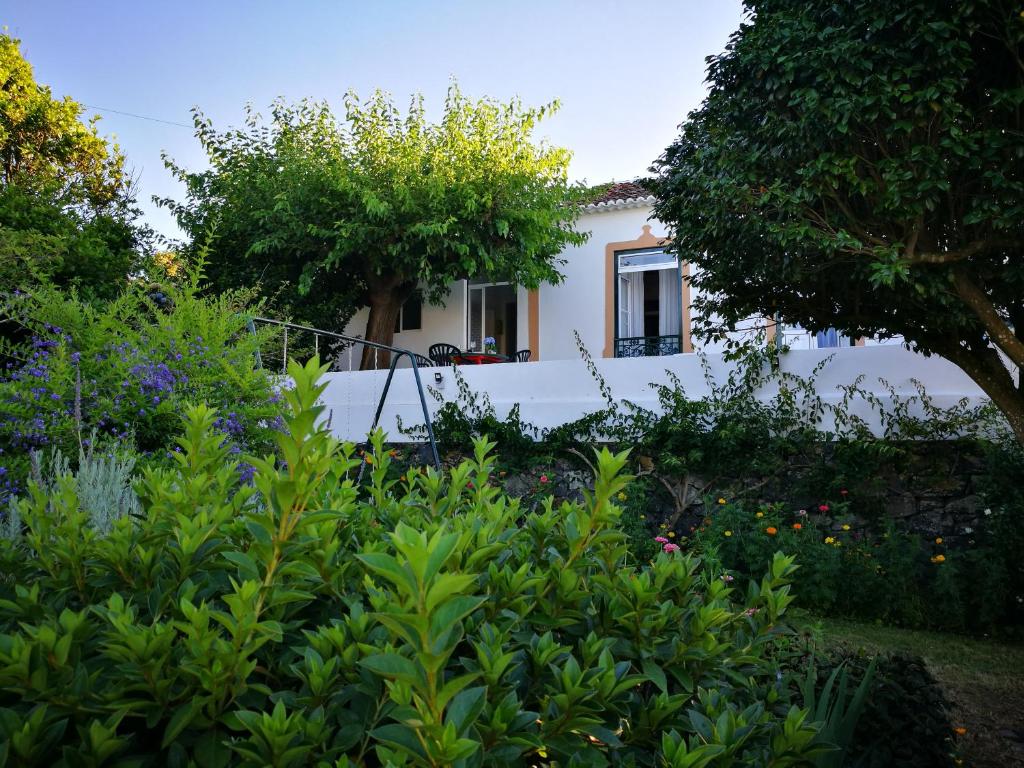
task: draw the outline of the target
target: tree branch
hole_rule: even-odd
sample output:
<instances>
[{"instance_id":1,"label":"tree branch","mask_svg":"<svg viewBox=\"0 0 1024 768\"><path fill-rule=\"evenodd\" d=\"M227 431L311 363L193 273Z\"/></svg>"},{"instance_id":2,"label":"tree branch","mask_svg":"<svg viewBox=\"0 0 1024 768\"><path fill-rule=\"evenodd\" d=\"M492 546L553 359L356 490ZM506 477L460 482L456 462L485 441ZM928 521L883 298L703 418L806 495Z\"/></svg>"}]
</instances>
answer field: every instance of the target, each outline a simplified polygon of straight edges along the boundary
<instances>
[{"instance_id":1,"label":"tree branch","mask_svg":"<svg viewBox=\"0 0 1024 768\"><path fill-rule=\"evenodd\" d=\"M958 250L936 252L928 251L913 252L913 246L916 245L917 233L915 232L905 248L904 261L909 264L943 264L959 262L979 253L999 247L1016 247L1021 244L1017 241L1006 239L986 239L973 241Z\"/></svg>"},{"instance_id":2,"label":"tree branch","mask_svg":"<svg viewBox=\"0 0 1024 768\"><path fill-rule=\"evenodd\" d=\"M993 305L986 293L961 270L955 272L955 286L959 296L981 322L993 343L1001 350L1019 367L1024 367L1024 345Z\"/></svg>"}]
</instances>

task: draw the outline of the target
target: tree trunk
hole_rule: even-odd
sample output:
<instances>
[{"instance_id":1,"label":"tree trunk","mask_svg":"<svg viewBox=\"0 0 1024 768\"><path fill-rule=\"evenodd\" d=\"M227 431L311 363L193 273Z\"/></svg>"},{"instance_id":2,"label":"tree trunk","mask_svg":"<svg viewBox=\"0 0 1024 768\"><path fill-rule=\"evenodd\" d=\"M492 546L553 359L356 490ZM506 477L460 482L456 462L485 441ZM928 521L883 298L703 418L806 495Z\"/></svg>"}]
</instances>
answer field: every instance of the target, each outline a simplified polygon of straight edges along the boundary
<instances>
[{"instance_id":1,"label":"tree trunk","mask_svg":"<svg viewBox=\"0 0 1024 768\"><path fill-rule=\"evenodd\" d=\"M413 284L394 277L383 277L374 275L367 278L369 287L368 294L369 313L364 338L368 341L389 345L393 343L395 326L402 306L413 290ZM364 346L359 370L387 369L390 365L391 353L385 350L376 350L368 346Z\"/></svg>"},{"instance_id":2,"label":"tree trunk","mask_svg":"<svg viewBox=\"0 0 1024 768\"><path fill-rule=\"evenodd\" d=\"M980 352L965 348L959 344L955 343L946 349L937 351L962 369L991 399L993 403L1004 415L1018 441L1024 446L1024 392L1014 383L1012 375L1000 355L994 348L986 346Z\"/></svg>"}]
</instances>

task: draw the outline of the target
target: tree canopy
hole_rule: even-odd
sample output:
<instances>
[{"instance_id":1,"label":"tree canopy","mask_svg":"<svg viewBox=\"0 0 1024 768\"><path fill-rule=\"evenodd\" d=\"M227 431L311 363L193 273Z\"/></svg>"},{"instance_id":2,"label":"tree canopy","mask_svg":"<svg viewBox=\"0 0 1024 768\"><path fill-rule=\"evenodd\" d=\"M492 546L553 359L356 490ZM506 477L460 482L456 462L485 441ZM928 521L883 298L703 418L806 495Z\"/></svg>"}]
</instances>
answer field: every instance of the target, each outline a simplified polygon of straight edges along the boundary
<instances>
[{"instance_id":1,"label":"tree canopy","mask_svg":"<svg viewBox=\"0 0 1024 768\"><path fill-rule=\"evenodd\" d=\"M746 19L721 55L708 59L709 96L682 126L681 134L656 163L657 216L673 229L678 253L697 265L703 317L716 314L728 324L757 312L820 331L834 326L852 335L902 336L914 349L948 358L971 376L1005 414L1018 437L1024 441L1024 395L1011 367L1024 365L1024 48L1024 16L1018 3L1002 0L942 3L931 0L840 2L829 0L746 0Z\"/></svg>"},{"instance_id":2,"label":"tree canopy","mask_svg":"<svg viewBox=\"0 0 1024 768\"><path fill-rule=\"evenodd\" d=\"M339 122L326 104L304 101L294 105L274 103L267 122L251 111L244 127L219 132L197 111L197 134L210 159L210 170L191 172L167 161L188 190L185 202L164 201L196 243L208 243L208 273L216 288L257 283L292 316L317 327L340 329L360 305L371 307L365 338L390 343L400 306L419 286L428 302L441 302L451 281L485 276L529 287L560 280L558 255L566 245L586 239L573 228L583 190L567 182L568 151L531 140L535 125L558 105L525 109L518 100L503 104L490 99L471 101L452 85L439 123L428 121L422 97L415 97L403 115L386 94L379 91L363 102L352 92L345 99L345 119Z\"/></svg>"},{"instance_id":3,"label":"tree canopy","mask_svg":"<svg viewBox=\"0 0 1024 768\"><path fill-rule=\"evenodd\" d=\"M0 287L29 285L42 280L64 287L75 286L87 297L109 298L117 294L133 268L137 266L147 233L134 224L137 214L121 151L98 134L97 118L82 122L83 107L69 97L55 99L49 87L36 83L30 64L21 56L19 40L0 33Z\"/></svg>"}]
</instances>

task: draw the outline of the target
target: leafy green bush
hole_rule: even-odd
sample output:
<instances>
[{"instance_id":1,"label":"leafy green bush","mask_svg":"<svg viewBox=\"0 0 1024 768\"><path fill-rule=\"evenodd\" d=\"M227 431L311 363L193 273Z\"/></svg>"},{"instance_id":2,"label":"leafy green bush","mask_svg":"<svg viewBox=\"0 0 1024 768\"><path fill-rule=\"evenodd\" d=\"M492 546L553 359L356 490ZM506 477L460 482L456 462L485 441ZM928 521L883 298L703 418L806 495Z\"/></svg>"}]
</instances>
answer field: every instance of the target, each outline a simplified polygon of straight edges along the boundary
<instances>
[{"instance_id":1,"label":"leafy green bush","mask_svg":"<svg viewBox=\"0 0 1024 768\"><path fill-rule=\"evenodd\" d=\"M221 412L217 428L236 451L268 449L278 408L274 380L256 365L255 354L260 340L249 333L242 312L248 297L242 293L208 297L199 294L199 274L193 274L180 285L152 286L133 285L117 299L97 307L51 287L11 296L0 309L0 315L19 325L30 339L9 353L6 369L0 370L0 498L17 493L27 475L30 451L57 449L69 457L113 447L135 446L143 462L165 462L180 426L180 416L187 404L206 402Z\"/></svg>"},{"instance_id":2,"label":"leafy green bush","mask_svg":"<svg viewBox=\"0 0 1024 768\"><path fill-rule=\"evenodd\" d=\"M618 528L626 455L600 452L594 490L583 503L546 504L530 513L492 486L488 444L477 442L474 456L444 476L432 470L409 472L404 483L389 479L389 456L377 434L365 488L353 482L359 460L322 430L318 367L292 365L283 430L276 438L280 459L255 459L254 485L237 486L236 467L210 408L191 407L172 468L148 467L139 486L142 512L115 520L105 536L90 525L68 478L49 491L36 487L18 504L25 534L0 542L0 752L7 765L33 764L435 766L603 766L802 765L821 752L815 727L790 699L770 655L789 602L792 559L777 555L764 578L743 593L680 552L663 551L649 565L634 561Z\"/></svg>"}]
</instances>

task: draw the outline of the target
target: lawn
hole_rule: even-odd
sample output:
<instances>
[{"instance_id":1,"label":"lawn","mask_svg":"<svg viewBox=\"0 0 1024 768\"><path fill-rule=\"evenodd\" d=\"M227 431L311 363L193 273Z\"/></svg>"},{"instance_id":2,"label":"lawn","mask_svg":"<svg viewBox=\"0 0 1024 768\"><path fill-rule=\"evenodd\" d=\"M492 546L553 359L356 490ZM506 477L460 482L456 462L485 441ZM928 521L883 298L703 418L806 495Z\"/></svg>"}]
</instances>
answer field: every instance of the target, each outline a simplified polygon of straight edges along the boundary
<instances>
[{"instance_id":1,"label":"lawn","mask_svg":"<svg viewBox=\"0 0 1024 768\"><path fill-rule=\"evenodd\" d=\"M802 614L793 623L817 630L827 643L858 647L871 651L903 651L921 656L953 705L951 720L954 726L967 729L958 739L964 766L978 767L1024 765L1024 643L1018 642L903 629Z\"/></svg>"}]
</instances>

